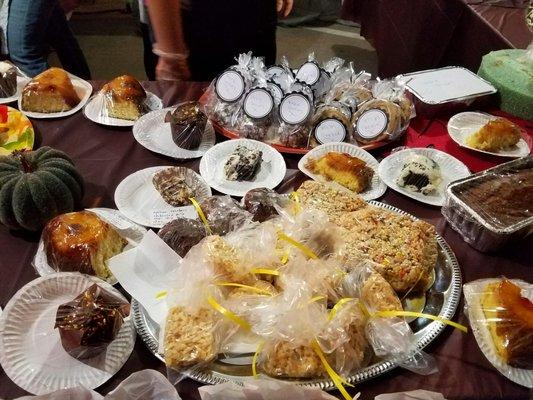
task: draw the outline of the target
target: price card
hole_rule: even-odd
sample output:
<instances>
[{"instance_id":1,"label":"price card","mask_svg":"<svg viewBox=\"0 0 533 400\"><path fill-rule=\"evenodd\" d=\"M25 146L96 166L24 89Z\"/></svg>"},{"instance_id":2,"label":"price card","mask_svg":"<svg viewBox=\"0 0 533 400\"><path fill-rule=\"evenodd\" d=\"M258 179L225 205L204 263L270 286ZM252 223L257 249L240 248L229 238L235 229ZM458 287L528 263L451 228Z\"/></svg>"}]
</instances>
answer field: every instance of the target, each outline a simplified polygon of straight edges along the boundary
<instances>
[{"instance_id":1,"label":"price card","mask_svg":"<svg viewBox=\"0 0 533 400\"><path fill-rule=\"evenodd\" d=\"M328 118L323 120L316 125L314 132L316 140L321 144L335 142L343 142L346 137L346 128L343 123L336 119L332 118Z\"/></svg>"},{"instance_id":2,"label":"price card","mask_svg":"<svg viewBox=\"0 0 533 400\"><path fill-rule=\"evenodd\" d=\"M220 75L217 79L215 85L215 91L218 97L223 100L227 102L233 102L237 100L241 97L244 92L245 88L245 84L243 76L238 72L234 70L227 70Z\"/></svg>"},{"instance_id":3,"label":"price card","mask_svg":"<svg viewBox=\"0 0 533 400\"><path fill-rule=\"evenodd\" d=\"M360 136L366 139L373 139L377 137L384 132L388 124L388 118L386 114L382 110L376 109L371 109L362 113L362 114L357 121L356 128L357 131Z\"/></svg>"},{"instance_id":4,"label":"price card","mask_svg":"<svg viewBox=\"0 0 533 400\"><path fill-rule=\"evenodd\" d=\"M117 229L123 230L133 227L132 222L125 217L117 210L98 208L88 209L93 212L99 216L107 222L112 225Z\"/></svg>"},{"instance_id":5,"label":"price card","mask_svg":"<svg viewBox=\"0 0 533 400\"><path fill-rule=\"evenodd\" d=\"M320 78L320 67L314 62L307 62L302 65L298 71L295 78L310 85L314 85Z\"/></svg>"},{"instance_id":6,"label":"price card","mask_svg":"<svg viewBox=\"0 0 533 400\"><path fill-rule=\"evenodd\" d=\"M172 220L179 218L197 219L197 213L194 206L186 206L182 207L178 207L166 209L154 210L151 211L151 223L155 226L159 226L163 225Z\"/></svg>"},{"instance_id":7,"label":"price card","mask_svg":"<svg viewBox=\"0 0 533 400\"><path fill-rule=\"evenodd\" d=\"M292 93L284 97L280 105L280 115L283 121L289 124L298 124L304 122L309 116L312 108L309 99L305 96L299 93Z\"/></svg>"},{"instance_id":8,"label":"price card","mask_svg":"<svg viewBox=\"0 0 533 400\"><path fill-rule=\"evenodd\" d=\"M274 100L272 95L266 89L262 88L256 88L251 90L247 94L244 100L243 108L245 113L250 117L256 119L260 119L266 117L272 110L274 106Z\"/></svg>"}]
</instances>

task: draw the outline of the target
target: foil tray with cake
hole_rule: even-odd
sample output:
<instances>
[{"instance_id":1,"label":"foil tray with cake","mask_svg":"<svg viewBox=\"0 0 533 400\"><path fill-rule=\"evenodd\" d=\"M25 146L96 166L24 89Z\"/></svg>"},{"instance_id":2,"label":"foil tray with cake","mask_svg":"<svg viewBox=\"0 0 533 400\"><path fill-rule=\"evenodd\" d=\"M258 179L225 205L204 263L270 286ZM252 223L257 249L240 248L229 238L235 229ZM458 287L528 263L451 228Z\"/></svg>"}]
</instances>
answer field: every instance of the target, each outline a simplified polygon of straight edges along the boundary
<instances>
[{"instance_id":1,"label":"foil tray with cake","mask_svg":"<svg viewBox=\"0 0 533 400\"><path fill-rule=\"evenodd\" d=\"M270 144L280 152L302 154L321 144L330 143L351 143L366 149L381 147L401 137L414 114L414 108L406 93L404 84L397 79L372 81L369 74L363 71L356 72L352 63L346 64L341 58L334 58L319 65L312 52L307 61L294 71L284 57L281 65L267 68L261 59L249 53L240 55L237 64L222 72L211 84L200 100L206 113L219 133L229 138L249 138Z\"/></svg>"}]
</instances>

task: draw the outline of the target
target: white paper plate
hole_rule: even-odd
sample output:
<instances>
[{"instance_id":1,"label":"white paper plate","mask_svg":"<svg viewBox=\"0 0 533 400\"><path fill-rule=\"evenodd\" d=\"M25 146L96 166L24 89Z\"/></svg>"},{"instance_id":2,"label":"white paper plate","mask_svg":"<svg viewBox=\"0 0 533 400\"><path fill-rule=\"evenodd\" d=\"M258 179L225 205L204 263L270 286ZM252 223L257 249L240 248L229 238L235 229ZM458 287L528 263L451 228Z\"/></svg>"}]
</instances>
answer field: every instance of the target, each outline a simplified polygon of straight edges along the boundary
<instances>
[{"instance_id":1,"label":"white paper plate","mask_svg":"<svg viewBox=\"0 0 533 400\"><path fill-rule=\"evenodd\" d=\"M202 157L215 143L215 132L213 127L208 120L203 138L197 150L189 150L178 147L174 142L172 138L170 124L165 122L165 116L168 111L174 110L176 106L154 111L144 115L136 121L133 127L133 133L136 140L144 147L154 152L178 159L189 159Z\"/></svg>"},{"instance_id":2,"label":"white paper plate","mask_svg":"<svg viewBox=\"0 0 533 400\"><path fill-rule=\"evenodd\" d=\"M130 175L120 182L115 191L114 199L119 211L131 220L139 224L150 227L159 228L163 227L169 221L179 217L189 218L193 219L197 218L197 213L194 206L190 205L181 207L175 207L165 202L152 183L153 176L158 172L167 168L171 168L171 166L159 166L144 169L136 172ZM173 167L181 170L185 178L188 185L192 188L195 193L195 199L199 202L211 195L211 189L203 179L196 173L192 170L184 167Z\"/></svg>"},{"instance_id":3,"label":"white paper plate","mask_svg":"<svg viewBox=\"0 0 533 400\"><path fill-rule=\"evenodd\" d=\"M134 125L136 121L109 117L104 106L104 94L98 93L90 99L84 108L84 114L87 118L96 123L108 126L129 127ZM151 92L146 92L147 98L146 96L145 104L149 112L162 109L163 105L161 99Z\"/></svg>"},{"instance_id":4,"label":"white paper plate","mask_svg":"<svg viewBox=\"0 0 533 400\"><path fill-rule=\"evenodd\" d=\"M38 119L44 119L59 118L69 116L76 113L83 108L89 99L93 90L92 85L88 82L72 74L68 73L73 85L76 92L81 100L79 104L71 110L59 112L51 113L42 113L38 112L26 111L22 108L22 92L18 97L18 109L28 117Z\"/></svg>"},{"instance_id":5,"label":"white paper plate","mask_svg":"<svg viewBox=\"0 0 533 400\"><path fill-rule=\"evenodd\" d=\"M136 335L131 316L127 317L114 341L108 345L104 360L98 364L98 368L89 365L73 358L63 349L58 330L54 328L56 312L59 305L72 300L83 291L95 283L122 299L126 300L122 294L100 279L77 273L59 273L35 279L19 290L8 303L0 318L0 362L6 373L13 382L28 392L38 395L46 394L61 389L81 386L91 389L98 387L111 378L125 363L133 350Z\"/></svg>"},{"instance_id":6,"label":"white paper plate","mask_svg":"<svg viewBox=\"0 0 533 400\"><path fill-rule=\"evenodd\" d=\"M399 151L393 153L381 161L378 171L381 178L386 185L392 189L409 197L424 203L440 207L444 204L445 198L445 189L448 184L456 180L469 176L470 172L464 164L453 156L438 150L430 148L413 148ZM410 191L397 185L396 180L405 164L413 153L420 154L425 156L433 160L439 165L441 173L442 181L436 193L429 195L424 195L421 193Z\"/></svg>"},{"instance_id":7,"label":"white paper plate","mask_svg":"<svg viewBox=\"0 0 533 400\"><path fill-rule=\"evenodd\" d=\"M13 96L2 98L0 98L0 104L6 104L14 102L16 102L19 97L21 94L23 89L30 80L31 78L24 76L17 76L17 88L16 92Z\"/></svg>"},{"instance_id":8,"label":"white paper plate","mask_svg":"<svg viewBox=\"0 0 533 400\"><path fill-rule=\"evenodd\" d=\"M348 191L354 193L348 189L334 181L328 181L322 176L314 173L305 166L310 159L317 159L330 152L338 152L345 153L363 160L368 166L374 170L374 174L369 188L363 192L358 194L365 200L373 200L378 198L384 194L387 188L385 184L380 178L378 172L379 163L371 154L357 146L347 143L326 143L316 147L302 157L298 164L298 168L305 174L316 181L328 183L340 190Z\"/></svg>"},{"instance_id":9,"label":"white paper plate","mask_svg":"<svg viewBox=\"0 0 533 400\"><path fill-rule=\"evenodd\" d=\"M517 158L529 155L530 149L526 141L522 137L519 141L516 146L510 149L497 152L492 152L481 150L468 146L466 143L467 138L474 133L491 120L498 118L498 117L488 114L476 112L465 112L454 115L449 121L447 127L450 137L459 145L466 148L483 153L505 157Z\"/></svg>"},{"instance_id":10,"label":"white paper plate","mask_svg":"<svg viewBox=\"0 0 533 400\"><path fill-rule=\"evenodd\" d=\"M208 184L214 189L222 193L234 196L243 196L251 189L264 187L271 189L275 188L284 179L286 172L286 164L281 154L271 146L262 142L248 139L238 139L234 140L229 140L218 144L209 150L200 161L200 174ZM238 145L243 145L251 149L257 149L262 151L262 159L261 164L255 178L251 181L230 181L225 178L224 173L224 166L228 158L234 151Z\"/></svg>"},{"instance_id":11,"label":"white paper plate","mask_svg":"<svg viewBox=\"0 0 533 400\"><path fill-rule=\"evenodd\" d=\"M491 278L476 281L463 285L464 292L467 308L467 312L471 327L477 342L482 352L492 365L503 375L512 381L528 388L533 388L533 370L514 368L505 363L498 354L487 325L481 322L485 319L481 304L481 292L482 294L487 284L501 280L497 278ZM523 281L513 279L512 282L520 287L527 298L533 299L533 285L527 283Z\"/></svg>"},{"instance_id":12,"label":"white paper plate","mask_svg":"<svg viewBox=\"0 0 533 400\"><path fill-rule=\"evenodd\" d=\"M91 208L86 210L93 212L115 228L120 235L128 242L123 251L136 247L142 239L146 231L146 229L134 223L126 218L117 210L105 208ZM51 267L48 263L43 241L41 239L35 256L33 262L34 267L40 276L45 276L56 273L58 272ZM108 279L108 283L113 285L117 283L116 279L113 277Z\"/></svg>"}]
</instances>

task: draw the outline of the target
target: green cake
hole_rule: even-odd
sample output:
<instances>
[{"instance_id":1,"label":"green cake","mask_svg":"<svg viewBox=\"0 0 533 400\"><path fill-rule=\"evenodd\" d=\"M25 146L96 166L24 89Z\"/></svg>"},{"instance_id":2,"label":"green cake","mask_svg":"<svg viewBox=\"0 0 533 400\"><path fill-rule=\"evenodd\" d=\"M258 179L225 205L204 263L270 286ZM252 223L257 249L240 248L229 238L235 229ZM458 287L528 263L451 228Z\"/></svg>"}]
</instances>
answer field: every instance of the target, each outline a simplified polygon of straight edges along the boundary
<instances>
[{"instance_id":1,"label":"green cake","mask_svg":"<svg viewBox=\"0 0 533 400\"><path fill-rule=\"evenodd\" d=\"M496 87L499 93L501 109L513 115L529 120L533 120L533 59L527 57L527 51L518 49L510 49L491 52L483 57L478 75L490 82Z\"/></svg>"}]
</instances>

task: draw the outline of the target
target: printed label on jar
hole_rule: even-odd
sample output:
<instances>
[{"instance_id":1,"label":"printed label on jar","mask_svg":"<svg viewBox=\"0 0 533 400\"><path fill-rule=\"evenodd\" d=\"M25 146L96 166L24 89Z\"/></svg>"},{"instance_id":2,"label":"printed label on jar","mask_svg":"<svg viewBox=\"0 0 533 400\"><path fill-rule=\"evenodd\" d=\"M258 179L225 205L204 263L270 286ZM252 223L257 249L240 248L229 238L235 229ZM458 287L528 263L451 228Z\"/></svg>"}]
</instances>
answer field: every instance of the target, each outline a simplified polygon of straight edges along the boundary
<instances>
[{"instance_id":1,"label":"printed label on jar","mask_svg":"<svg viewBox=\"0 0 533 400\"><path fill-rule=\"evenodd\" d=\"M293 93L284 97L280 105L280 116L283 121L289 124L299 124L305 121L309 117L311 110L311 104L308 98L301 94L297 93Z\"/></svg>"},{"instance_id":2,"label":"printed label on jar","mask_svg":"<svg viewBox=\"0 0 533 400\"><path fill-rule=\"evenodd\" d=\"M315 137L317 141L321 144L335 142L343 142L346 137L346 127L338 120L333 118L329 118L323 120L316 125L314 132Z\"/></svg>"},{"instance_id":3,"label":"printed label on jar","mask_svg":"<svg viewBox=\"0 0 533 400\"><path fill-rule=\"evenodd\" d=\"M196 209L192 206L186 206L182 207L177 207L169 209L153 210L151 212L151 217L150 219L153 226L159 226L163 225L172 220L179 218L197 219L197 214Z\"/></svg>"},{"instance_id":4,"label":"printed label on jar","mask_svg":"<svg viewBox=\"0 0 533 400\"><path fill-rule=\"evenodd\" d=\"M233 102L239 99L242 95L245 89L245 85L243 76L238 72L233 70L229 70L222 73L217 79L215 86L215 90L218 97L223 100L227 102Z\"/></svg>"},{"instance_id":5,"label":"printed label on jar","mask_svg":"<svg viewBox=\"0 0 533 400\"><path fill-rule=\"evenodd\" d=\"M268 78L272 78L283 74L285 71L285 69L283 67L275 65L276 66L272 66L267 69L267 74Z\"/></svg>"},{"instance_id":6,"label":"printed label on jar","mask_svg":"<svg viewBox=\"0 0 533 400\"><path fill-rule=\"evenodd\" d=\"M377 137L382 134L385 130L388 124L388 118L386 114L382 110L376 109L370 109L370 110L363 112L357 121L356 125L356 129L358 134L365 139L373 139Z\"/></svg>"},{"instance_id":7,"label":"printed label on jar","mask_svg":"<svg viewBox=\"0 0 533 400\"><path fill-rule=\"evenodd\" d=\"M314 85L320 78L321 71L319 66L314 62L307 62L302 65L298 71L295 78L310 85Z\"/></svg>"},{"instance_id":8,"label":"printed label on jar","mask_svg":"<svg viewBox=\"0 0 533 400\"><path fill-rule=\"evenodd\" d=\"M245 113L250 117L256 119L260 119L265 117L270 114L273 108L274 104L274 100L272 95L266 89L262 88L256 88L249 91L244 100L243 108Z\"/></svg>"}]
</instances>

